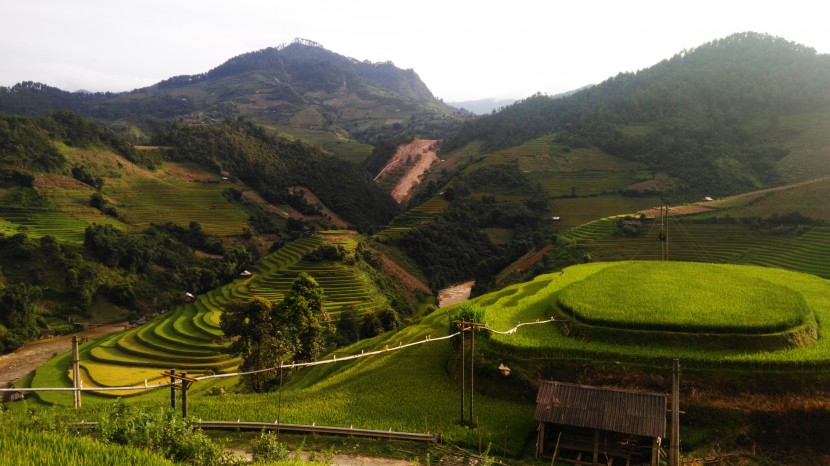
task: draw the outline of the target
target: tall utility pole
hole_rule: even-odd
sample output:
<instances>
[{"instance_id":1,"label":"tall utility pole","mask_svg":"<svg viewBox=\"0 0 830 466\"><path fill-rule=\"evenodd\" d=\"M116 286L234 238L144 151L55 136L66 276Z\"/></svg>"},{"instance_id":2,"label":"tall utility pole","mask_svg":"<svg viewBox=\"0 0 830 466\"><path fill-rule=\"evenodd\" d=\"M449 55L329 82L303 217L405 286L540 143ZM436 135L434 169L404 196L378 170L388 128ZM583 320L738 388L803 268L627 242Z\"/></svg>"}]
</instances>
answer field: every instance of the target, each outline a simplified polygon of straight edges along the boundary
<instances>
[{"instance_id":1,"label":"tall utility pole","mask_svg":"<svg viewBox=\"0 0 830 466\"><path fill-rule=\"evenodd\" d=\"M473 395L474 385L474 365L475 343L475 333L479 327L483 327L486 325L482 323L470 322L457 320L453 322L459 327L461 335L461 352L462 370L460 416L460 420L461 426L465 424L464 418L466 379L466 373L467 373L465 360L466 356L466 346L465 344L466 334L469 330L471 336L470 353L470 367L469 374L470 378L469 387L469 416L468 425L474 428L474 399Z\"/></svg>"},{"instance_id":2,"label":"tall utility pole","mask_svg":"<svg viewBox=\"0 0 830 466\"><path fill-rule=\"evenodd\" d=\"M464 420L465 400L466 378L465 355L465 330L463 322L456 321L456 323L459 327L461 332L461 360L462 364L461 377L461 387L460 410L460 425L464 426L465 422Z\"/></svg>"},{"instance_id":3,"label":"tall utility pole","mask_svg":"<svg viewBox=\"0 0 830 466\"><path fill-rule=\"evenodd\" d=\"M75 389L73 393L73 400L74 408L77 409L81 407L81 395L80 388L81 386L79 364L78 336L74 335L72 337L72 349L73 357L72 361L73 381L73 386Z\"/></svg>"},{"instance_id":4,"label":"tall utility pole","mask_svg":"<svg viewBox=\"0 0 830 466\"><path fill-rule=\"evenodd\" d=\"M680 369L679 360L674 358L672 373L672 405L671 409L672 415L672 422L670 446L669 466L679 466L680 433L679 432L679 391Z\"/></svg>"},{"instance_id":5,"label":"tall utility pole","mask_svg":"<svg viewBox=\"0 0 830 466\"><path fill-rule=\"evenodd\" d=\"M661 261L669 261L668 240L668 219L669 205L662 205L660 208L660 212L661 230L659 234L659 238L661 242Z\"/></svg>"}]
</instances>

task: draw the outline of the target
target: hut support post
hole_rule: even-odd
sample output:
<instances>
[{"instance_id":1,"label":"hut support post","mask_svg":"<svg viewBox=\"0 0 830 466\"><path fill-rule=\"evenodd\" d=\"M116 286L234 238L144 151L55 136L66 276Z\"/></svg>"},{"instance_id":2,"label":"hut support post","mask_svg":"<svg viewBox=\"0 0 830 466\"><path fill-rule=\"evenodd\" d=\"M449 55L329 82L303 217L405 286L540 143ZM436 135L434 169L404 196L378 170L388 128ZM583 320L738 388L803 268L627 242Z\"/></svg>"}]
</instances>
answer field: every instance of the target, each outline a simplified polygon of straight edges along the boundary
<instances>
[{"instance_id":1,"label":"hut support post","mask_svg":"<svg viewBox=\"0 0 830 466\"><path fill-rule=\"evenodd\" d=\"M561 430L557 437L557 439L552 457L551 465L554 465L556 461L558 454L559 447L562 434Z\"/></svg>"},{"instance_id":2,"label":"hut support post","mask_svg":"<svg viewBox=\"0 0 830 466\"><path fill-rule=\"evenodd\" d=\"M595 429L594 436L593 454L592 461L592 466L597 466L599 459L599 440L600 434L599 429Z\"/></svg>"},{"instance_id":3,"label":"hut support post","mask_svg":"<svg viewBox=\"0 0 830 466\"><path fill-rule=\"evenodd\" d=\"M545 422L540 422L538 430L536 449L536 455L535 455L537 459L544 454L545 434Z\"/></svg>"},{"instance_id":4,"label":"hut support post","mask_svg":"<svg viewBox=\"0 0 830 466\"><path fill-rule=\"evenodd\" d=\"M651 466L659 466L659 453L660 439L656 436L653 440L652 447Z\"/></svg>"}]
</instances>

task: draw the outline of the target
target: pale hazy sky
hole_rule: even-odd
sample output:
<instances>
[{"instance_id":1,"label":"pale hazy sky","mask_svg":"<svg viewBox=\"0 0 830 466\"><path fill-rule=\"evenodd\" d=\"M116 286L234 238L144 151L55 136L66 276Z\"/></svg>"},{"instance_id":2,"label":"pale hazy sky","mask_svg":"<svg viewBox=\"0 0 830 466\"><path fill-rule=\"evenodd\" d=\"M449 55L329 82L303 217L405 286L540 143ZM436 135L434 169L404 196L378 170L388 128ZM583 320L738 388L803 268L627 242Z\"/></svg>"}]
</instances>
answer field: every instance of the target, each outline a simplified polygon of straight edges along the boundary
<instances>
[{"instance_id":1,"label":"pale hazy sky","mask_svg":"<svg viewBox=\"0 0 830 466\"><path fill-rule=\"evenodd\" d=\"M332 51L361 60L392 61L400 68L413 68L437 98L453 101L492 97L526 97L536 92L555 94L599 82L618 73L646 68L676 53L737 32L751 31L768 33L815 48L819 53L830 53L830 2L819 0L764 1L706 0L501 0L413 0L259 1L249 0L0 0L0 86L10 86L21 81L37 81L66 90L126 91L156 83L171 76L205 72L236 55L290 42L297 37L314 40Z\"/></svg>"}]
</instances>

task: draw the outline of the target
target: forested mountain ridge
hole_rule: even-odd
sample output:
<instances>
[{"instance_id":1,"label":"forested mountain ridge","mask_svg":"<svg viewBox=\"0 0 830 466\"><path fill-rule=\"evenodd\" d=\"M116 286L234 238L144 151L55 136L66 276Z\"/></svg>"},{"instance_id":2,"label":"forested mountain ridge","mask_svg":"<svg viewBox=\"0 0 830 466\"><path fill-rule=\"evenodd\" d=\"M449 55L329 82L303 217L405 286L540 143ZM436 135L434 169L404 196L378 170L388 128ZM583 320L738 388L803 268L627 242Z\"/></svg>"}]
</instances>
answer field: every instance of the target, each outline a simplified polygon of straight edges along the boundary
<instances>
[{"instance_id":1,"label":"forested mountain ridge","mask_svg":"<svg viewBox=\"0 0 830 466\"><path fill-rule=\"evenodd\" d=\"M242 116L263 124L304 130L323 131L370 142L378 138L410 133L443 137L456 128L462 117L460 112L435 98L413 69L401 70L391 62L375 63L353 59L330 51L315 42L299 39L289 45L269 48L237 56L205 73L172 77L149 87L121 93L71 93L40 83L26 82L10 87L0 87L0 112L29 115L60 109L67 109L92 117L107 120L125 119L135 122L160 119L178 118L201 123Z\"/></svg>"},{"instance_id":2,"label":"forested mountain ridge","mask_svg":"<svg viewBox=\"0 0 830 466\"><path fill-rule=\"evenodd\" d=\"M788 143L804 129L789 123L788 117L810 113L830 114L830 56L818 54L814 49L764 34L740 33L684 51L647 69L634 73L622 73L598 85L561 98L536 95L505 108L500 112L468 122L459 133L444 144L444 150L450 151L475 140L482 141L482 153L514 146L549 133L559 133L559 140L575 147L595 146L615 156L647 164L655 173L665 173L677 180L671 191L662 193L682 199L714 194L722 195L753 190L778 184L783 180L778 163L790 154Z\"/></svg>"}]
</instances>

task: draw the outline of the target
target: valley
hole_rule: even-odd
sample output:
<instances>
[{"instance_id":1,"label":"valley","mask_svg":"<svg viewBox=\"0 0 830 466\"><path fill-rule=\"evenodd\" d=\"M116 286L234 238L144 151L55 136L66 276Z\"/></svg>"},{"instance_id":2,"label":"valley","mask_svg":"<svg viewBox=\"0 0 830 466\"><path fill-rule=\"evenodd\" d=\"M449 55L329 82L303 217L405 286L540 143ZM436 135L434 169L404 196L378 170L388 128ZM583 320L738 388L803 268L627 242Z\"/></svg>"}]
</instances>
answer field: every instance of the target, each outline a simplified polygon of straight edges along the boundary
<instances>
[{"instance_id":1,"label":"valley","mask_svg":"<svg viewBox=\"0 0 830 466\"><path fill-rule=\"evenodd\" d=\"M433 434L441 445L415 449L395 444L394 460L418 464L551 464L551 457L537 458L538 392L545 380L613 390L670 393L673 360L681 364L681 464L827 464L830 292L830 163L830 72L827 57L767 35L743 33L708 43L635 73L625 73L565 96L534 95L484 116L470 116L437 100L414 71L349 59L308 40L240 55L203 74L176 77L131 93L79 96L28 84L0 91L0 352L0 382L26 391L26 401L3 404L0 417L21 431L134 415L144 419L170 403L169 370L187 374L188 418L231 422L235 420ZM101 327L80 345L77 377L65 343L79 321L101 324L126 319L129 329ZM356 444L328 444L331 456L364 454ZM73 410L73 388L81 386L83 406ZM663 426L662 451L667 453L672 428ZM325 449L329 439L308 436L309 445ZM41 423L33 412L56 418ZM182 417L170 411L171 426Z\"/></svg>"}]
</instances>

